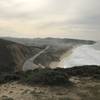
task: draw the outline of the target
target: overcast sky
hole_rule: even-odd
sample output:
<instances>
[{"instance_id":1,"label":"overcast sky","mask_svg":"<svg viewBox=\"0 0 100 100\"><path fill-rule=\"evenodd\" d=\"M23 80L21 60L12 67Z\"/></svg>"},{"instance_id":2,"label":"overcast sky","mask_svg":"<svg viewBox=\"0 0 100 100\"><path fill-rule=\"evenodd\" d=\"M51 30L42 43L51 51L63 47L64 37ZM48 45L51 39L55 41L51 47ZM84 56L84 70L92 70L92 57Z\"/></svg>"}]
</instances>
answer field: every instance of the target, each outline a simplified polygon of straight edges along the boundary
<instances>
[{"instance_id":1,"label":"overcast sky","mask_svg":"<svg viewBox=\"0 0 100 100\"><path fill-rule=\"evenodd\" d=\"M23 37L32 37L30 38L39 37L59 37L70 38L74 38L91 39L100 40L100 0L0 0L0 36L4 36Z\"/></svg>"}]
</instances>

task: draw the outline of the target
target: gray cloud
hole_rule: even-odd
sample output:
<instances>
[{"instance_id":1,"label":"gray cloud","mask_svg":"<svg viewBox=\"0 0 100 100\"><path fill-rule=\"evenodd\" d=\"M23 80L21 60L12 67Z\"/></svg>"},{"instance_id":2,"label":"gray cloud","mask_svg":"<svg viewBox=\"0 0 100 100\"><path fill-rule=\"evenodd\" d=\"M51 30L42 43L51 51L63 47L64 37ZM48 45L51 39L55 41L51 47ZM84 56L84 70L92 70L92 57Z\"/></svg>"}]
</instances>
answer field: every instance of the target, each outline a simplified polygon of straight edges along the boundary
<instances>
[{"instance_id":1,"label":"gray cloud","mask_svg":"<svg viewBox=\"0 0 100 100\"><path fill-rule=\"evenodd\" d=\"M96 40L96 35L100 33L100 13L99 8L100 10L100 5L99 0L61 0L42 0L42 3L41 0L0 0L0 20L5 21L5 25L7 20L7 22L13 21L18 22L17 24L23 20L24 20L24 23L29 24L30 24L31 27L36 27L37 30L41 29L40 30L42 34L42 29L47 31L46 35L47 34L53 30L52 32L54 32L54 27L56 31L57 30L60 30L59 33L69 33L70 32L80 34L84 34L83 36L86 38L84 35L90 36L88 38L92 39L91 38L90 35L87 34L93 34L93 35ZM5 27L1 25L0 28L1 30L2 26L5 31L7 27ZM22 21L22 25L24 26L23 21ZM70 36L74 37L74 33L73 36L72 35ZM75 38L77 35L75 34ZM33 29L32 33L34 31ZM13 32L13 31L9 31L11 32ZM11 34L9 32L7 33ZM19 32L18 34L20 35ZM23 34L24 35L27 33ZM11 30L11 28L9 29ZM20 31L19 29L18 31ZM1 31L0 33L1 35ZM80 36L82 35L78 35ZM17 33L17 30L16 31Z\"/></svg>"}]
</instances>

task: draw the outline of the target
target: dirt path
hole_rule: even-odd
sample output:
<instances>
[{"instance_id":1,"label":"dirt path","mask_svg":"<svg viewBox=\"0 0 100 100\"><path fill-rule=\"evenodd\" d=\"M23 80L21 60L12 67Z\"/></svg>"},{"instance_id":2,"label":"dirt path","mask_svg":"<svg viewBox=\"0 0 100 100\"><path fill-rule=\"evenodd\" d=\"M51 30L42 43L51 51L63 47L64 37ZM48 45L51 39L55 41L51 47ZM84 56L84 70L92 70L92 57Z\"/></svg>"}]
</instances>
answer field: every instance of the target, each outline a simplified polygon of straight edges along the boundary
<instances>
[{"instance_id":1,"label":"dirt path","mask_svg":"<svg viewBox=\"0 0 100 100\"><path fill-rule=\"evenodd\" d=\"M42 50L34 56L25 61L25 64L24 62L22 69L23 67L23 71L25 71L31 69L38 68L38 67L35 63L34 65L34 60L38 57L48 49L49 49L49 46L46 47L46 48Z\"/></svg>"}]
</instances>

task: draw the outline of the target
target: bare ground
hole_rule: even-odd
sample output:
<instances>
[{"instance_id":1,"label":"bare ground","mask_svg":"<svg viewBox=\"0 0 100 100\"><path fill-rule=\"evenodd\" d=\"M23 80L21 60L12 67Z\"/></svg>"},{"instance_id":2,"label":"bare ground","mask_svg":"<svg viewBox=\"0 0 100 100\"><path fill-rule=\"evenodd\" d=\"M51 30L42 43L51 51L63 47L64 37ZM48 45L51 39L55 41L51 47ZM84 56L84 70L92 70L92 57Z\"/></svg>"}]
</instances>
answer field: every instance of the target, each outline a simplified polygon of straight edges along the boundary
<instances>
[{"instance_id":1,"label":"bare ground","mask_svg":"<svg viewBox=\"0 0 100 100\"><path fill-rule=\"evenodd\" d=\"M90 77L85 78L74 77L70 78L71 79L69 80L73 82L73 86L67 87L60 87L55 86L51 87L52 86L42 86L44 85L40 86L38 85L33 86L29 86L20 84L16 81L17 82L8 83L1 85L0 86L0 100L100 100L100 80L91 79Z\"/></svg>"}]
</instances>

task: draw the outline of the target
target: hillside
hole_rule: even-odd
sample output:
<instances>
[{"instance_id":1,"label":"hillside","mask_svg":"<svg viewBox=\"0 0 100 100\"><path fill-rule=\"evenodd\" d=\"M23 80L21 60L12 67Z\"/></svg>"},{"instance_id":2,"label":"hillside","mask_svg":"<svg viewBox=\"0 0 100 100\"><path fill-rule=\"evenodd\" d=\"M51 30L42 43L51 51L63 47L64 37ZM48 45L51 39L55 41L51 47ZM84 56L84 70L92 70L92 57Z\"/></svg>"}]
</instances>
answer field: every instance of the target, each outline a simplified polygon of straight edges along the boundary
<instances>
[{"instance_id":1,"label":"hillside","mask_svg":"<svg viewBox=\"0 0 100 100\"><path fill-rule=\"evenodd\" d=\"M0 40L0 72L8 72L21 71L22 70L22 66L26 59L28 59L31 55L32 54L33 54L32 50L35 52L33 53L37 53L39 48L35 47L34 50L31 48L27 46L13 42L1 39Z\"/></svg>"},{"instance_id":2,"label":"hillside","mask_svg":"<svg viewBox=\"0 0 100 100\"><path fill-rule=\"evenodd\" d=\"M30 46L34 46L37 45L35 46L39 45L37 46L43 45L41 46L45 45L58 46L62 45L60 46L67 46L65 45L69 46L67 45L73 45L86 44L93 44L96 42L91 40L86 40L72 39L66 38L62 39L58 38L42 38L44 39L40 38L32 38L34 39L30 38L31 39L27 38L16 38L4 37L3 39L12 41L18 43Z\"/></svg>"}]
</instances>

